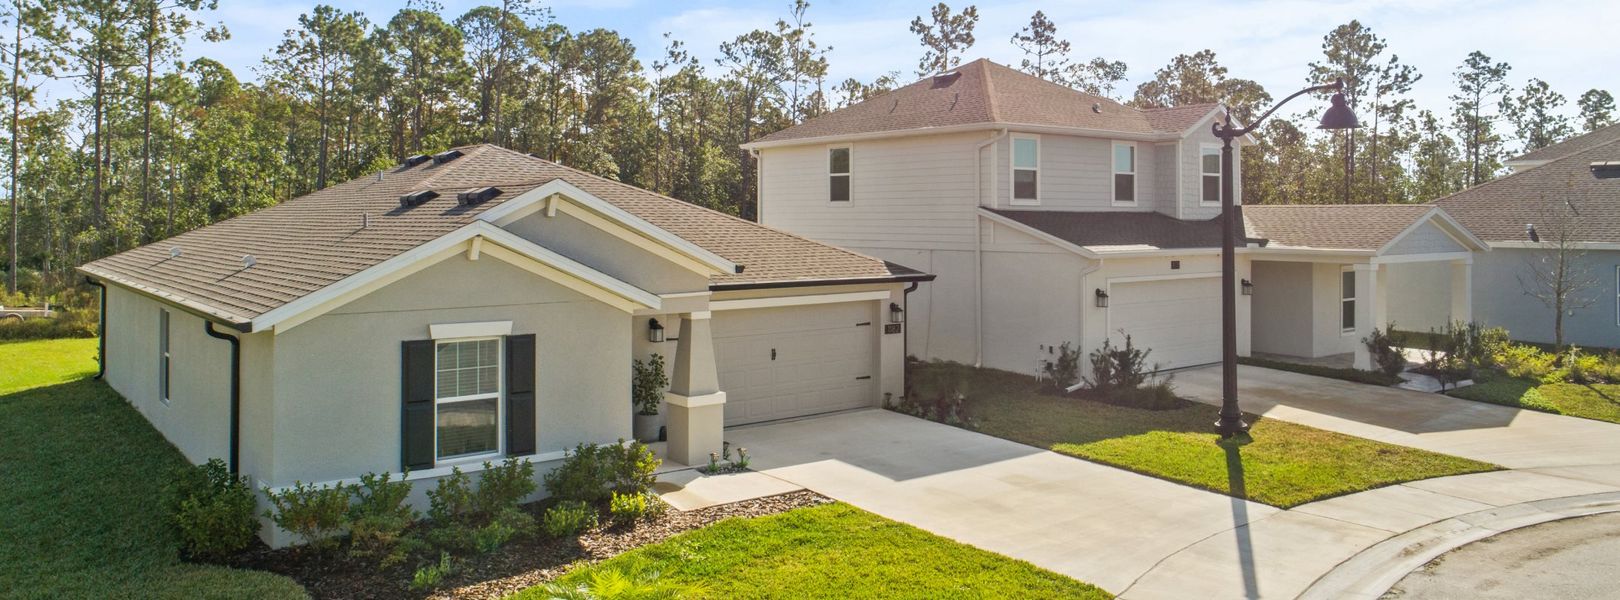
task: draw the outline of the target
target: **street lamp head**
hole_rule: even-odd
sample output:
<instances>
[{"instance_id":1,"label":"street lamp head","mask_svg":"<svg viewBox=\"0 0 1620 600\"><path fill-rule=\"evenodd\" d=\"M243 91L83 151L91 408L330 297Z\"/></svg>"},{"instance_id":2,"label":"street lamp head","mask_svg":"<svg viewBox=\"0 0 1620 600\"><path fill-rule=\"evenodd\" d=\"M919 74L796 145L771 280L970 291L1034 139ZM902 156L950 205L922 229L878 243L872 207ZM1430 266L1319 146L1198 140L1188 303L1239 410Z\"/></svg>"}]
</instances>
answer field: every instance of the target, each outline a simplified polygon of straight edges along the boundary
<instances>
[{"instance_id":1,"label":"street lamp head","mask_svg":"<svg viewBox=\"0 0 1620 600\"><path fill-rule=\"evenodd\" d=\"M1342 91L1332 94L1330 106L1323 115L1319 128L1325 130L1332 130L1351 129L1360 127L1357 117L1348 106Z\"/></svg>"}]
</instances>

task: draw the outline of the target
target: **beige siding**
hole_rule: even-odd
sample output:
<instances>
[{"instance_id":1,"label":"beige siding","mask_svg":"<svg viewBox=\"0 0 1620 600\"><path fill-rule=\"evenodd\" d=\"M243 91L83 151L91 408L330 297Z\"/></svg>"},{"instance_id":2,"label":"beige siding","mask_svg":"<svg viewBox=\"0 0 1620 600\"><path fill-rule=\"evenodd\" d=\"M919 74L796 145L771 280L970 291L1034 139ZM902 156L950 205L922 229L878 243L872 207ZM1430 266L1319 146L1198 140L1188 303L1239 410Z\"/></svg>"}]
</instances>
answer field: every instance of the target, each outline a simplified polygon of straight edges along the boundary
<instances>
[{"instance_id":1,"label":"beige siding","mask_svg":"<svg viewBox=\"0 0 1620 600\"><path fill-rule=\"evenodd\" d=\"M1177 176L1180 144L1174 142L1154 144L1152 156L1154 163L1154 184L1155 194L1151 209L1173 217L1177 215L1177 206L1180 190Z\"/></svg>"},{"instance_id":2,"label":"beige siding","mask_svg":"<svg viewBox=\"0 0 1620 600\"><path fill-rule=\"evenodd\" d=\"M1203 145L1219 145L1221 141L1212 134L1206 121L1199 126L1181 144L1182 185L1180 218L1188 220L1206 220L1219 216L1220 208L1218 203L1203 203L1201 199L1202 173L1200 163L1201 149ZM1235 144L1233 160L1234 180L1233 179L1235 203L1242 204L1241 183L1241 144Z\"/></svg>"},{"instance_id":3,"label":"beige siding","mask_svg":"<svg viewBox=\"0 0 1620 600\"><path fill-rule=\"evenodd\" d=\"M1056 349L1066 342L1078 348L1082 345L1080 320L1081 274L1088 261L1074 254L1000 225L994 225L993 242L986 244L984 300L984 366L1034 375L1040 360L1054 360Z\"/></svg>"},{"instance_id":4,"label":"beige siding","mask_svg":"<svg viewBox=\"0 0 1620 600\"><path fill-rule=\"evenodd\" d=\"M192 463L202 463L211 458L227 459L229 447L229 423L230 343L206 335L204 320L168 305L112 284L107 284L107 383L128 401ZM160 387L159 314L163 309L170 313L170 394L167 402L162 401Z\"/></svg>"},{"instance_id":5,"label":"beige siding","mask_svg":"<svg viewBox=\"0 0 1620 600\"><path fill-rule=\"evenodd\" d=\"M1392 255L1464 252L1469 251L1432 222L1428 222L1401 239L1384 254Z\"/></svg>"}]
</instances>

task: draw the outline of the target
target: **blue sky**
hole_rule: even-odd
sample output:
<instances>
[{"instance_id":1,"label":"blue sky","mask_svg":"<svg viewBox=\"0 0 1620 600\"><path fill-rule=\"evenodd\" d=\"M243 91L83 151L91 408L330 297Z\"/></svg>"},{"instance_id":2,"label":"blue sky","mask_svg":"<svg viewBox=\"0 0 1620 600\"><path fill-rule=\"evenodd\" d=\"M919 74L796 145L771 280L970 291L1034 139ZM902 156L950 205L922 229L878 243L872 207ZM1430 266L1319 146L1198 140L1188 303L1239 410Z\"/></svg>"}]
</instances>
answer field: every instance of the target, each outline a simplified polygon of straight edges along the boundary
<instances>
[{"instance_id":1,"label":"blue sky","mask_svg":"<svg viewBox=\"0 0 1620 600\"><path fill-rule=\"evenodd\" d=\"M1210 47L1235 76L1255 79L1279 97L1303 85L1307 62L1319 59L1321 37L1332 28L1355 17L1387 39L1390 49L1425 75L1414 93L1421 106L1441 111L1452 88L1451 73L1469 51L1478 49L1513 66L1509 81L1518 88L1530 77L1544 78L1573 104L1580 93L1595 86L1620 95L1620 52L1613 39L1620 30L1620 12L1611 0L1525 1L1439 0L1311 2L1289 1L1175 1L1127 2L979 2L981 18L968 58L984 57L1015 66L1022 55L1007 41L1037 9L1043 10L1057 23L1059 36L1072 41L1077 59L1101 55L1130 65L1128 91L1175 55ZM575 30L602 27L616 30L634 41L644 64L661 54L662 33L670 32L711 65L718 43L755 28L768 28L785 13L789 0L763 2L706 0L671 2L632 0L554 0L548 3L559 22ZM833 48L829 57L834 81L851 76L866 80L896 68L911 76L921 49L906 25L915 16L926 13L932 2L884 0L813 0L809 15L818 41ZM205 18L226 24L234 37L223 44L192 43L188 53L219 58L245 79L253 78L252 68L314 2L302 0L220 0L221 8ZM326 0L335 6L363 12L375 22L385 22L403 3L377 0ZM482 1L441 0L450 19Z\"/></svg>"}]
</instances>

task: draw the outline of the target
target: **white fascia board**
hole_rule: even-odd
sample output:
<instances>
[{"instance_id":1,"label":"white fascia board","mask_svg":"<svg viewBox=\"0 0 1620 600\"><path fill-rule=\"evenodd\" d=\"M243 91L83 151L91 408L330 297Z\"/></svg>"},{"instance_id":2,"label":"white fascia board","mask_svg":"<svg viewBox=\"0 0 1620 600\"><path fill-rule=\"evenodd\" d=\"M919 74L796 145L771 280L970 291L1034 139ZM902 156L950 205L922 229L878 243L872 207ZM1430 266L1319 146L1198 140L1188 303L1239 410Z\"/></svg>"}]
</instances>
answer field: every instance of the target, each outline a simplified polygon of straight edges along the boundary
<instances>
[{"instance_id":1,"label":"white fascia board","mask_svg":"<svg viewBox=\"0 0 1620 600\"><path fill-rule=\"evenodd\" d=\"M1374 256L1376 252L1370 250L1284 246L1274 245L1269 245L1261 247L1251 247L1250 251L1255 254L1257 259L1264 260L1270 259L1267 255L1275 254L1280 255L1286 254L1331 257L1366 258Z\"/></svg>"},{"instance_id":2,"label":"white fascia board","mask_svg":"<svg viewBox=\"0 0 1620 600\"><path fill-rule=\"evenodd\" d=\"M1082 246L1077 245L1015 220L998 214L980 206L978 213L981 217L1005 226L1055 245L1065 250L1089 259L1101 258L1098 254Z\"/></svg>"},{"instance_id":3,"label":"white fascia board","mask_svg":"<svg viewBox=\"0 0 1620 600\"><path fill-rule=\"evenodd\" d=\"M511 335L513 321L489 321L487 322L471 322L436 324L429 324L430 338L437 340L460 338L497 337Z\"/></svg>"},{"instance_id":4,"label":"white fascia board","mask_svg":"<svg viewBox=\"0 0 1620 600\"><path fill-rule=\"evenodd\" d=\"M595 196L561 179L556 179L488 210L478 215L477 220L498 226L502 226L536 211L548 197L558 194L598 214L669 248L711 267L720 273L738 273L737 264L651 223L646 220Z\"/></svg>"},{"instance_id":5,"label":"white fascia board","mask_svg":"<svg viewBox=\"0 0 1620 600\"><path fill-rule=\"evenodd\" d=\"M1369 261L1373 264L1394 264L1420 262L1444 262L1461 261L1472 262L1472 253L1467 251L1456 252L1410 254L1379 256Z\"/></svg>"},{"instance_id":6,"label":"white fascia board","mask_svg":"<svg viewBox=\"0 0 1620 600\"><path fill-rule=\"evenodd\" d=\"M1507 249L1550 249L1556 247L1556 242L1552 241L1542 242L1518 241L1500 241L1498 242L1489 242L1488 246L1492 248ZM1570 242L1570 247L1582 250L1609 251L1620 250L1620 243L1608 242Z\"/></svg>"},{"instance_id":7,"label":"white fascia board","mask_svg":"<svg viewBox=\"0 0 1620 600\"><path fill-rule=\"evenodd\" d=\"M995 121L940 127L928 127L892 130L747 143L739 145L742 149L751 150L808 145L815 145L866 140L1006 129L1016 132L1041 133L1138 141L1173 141L1182 137L1177 134L1126 132L1098 129Z\"/></svg>"},{"instance_id":8,"label":"white fascia board","mask_svg":"<svg viewBox=\"0 0 1620 600\"><path fill-rule=\"evenodd\" d=\"M880 300L890 299L892 293L886 290L875 291L824 294L779 296L726 300L714 300L709 303L710 311L719 311L811 305Z\"/></svg>"}]
</instances>

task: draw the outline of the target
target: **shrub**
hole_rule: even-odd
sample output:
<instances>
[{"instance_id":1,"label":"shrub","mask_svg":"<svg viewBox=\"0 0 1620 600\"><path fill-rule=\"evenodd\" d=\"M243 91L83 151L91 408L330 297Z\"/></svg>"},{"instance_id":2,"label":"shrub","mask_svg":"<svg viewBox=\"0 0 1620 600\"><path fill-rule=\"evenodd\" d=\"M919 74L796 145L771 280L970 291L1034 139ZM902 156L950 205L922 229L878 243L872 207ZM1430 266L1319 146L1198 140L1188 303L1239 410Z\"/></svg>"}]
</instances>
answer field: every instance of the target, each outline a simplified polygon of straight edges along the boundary
<instances>
[{"instance_id":1,"label":"shrub","mask_svg":"<svg viewBox=\"0 0 1620 600\"><path fill-rule=\"evenodd\" d=\"M597 511L587 503L573 500L565 500L547 509L542 518L542 529L548 535L554 537L570 537L597 526Z\"/></svg>"},{"instance_id":2,"label":"shrub","mask_svg":"<svg viewBox=\"0 0 1620 600\"><path fill-rule=\"evenodd\" d=\"M614 493L610 501L610 518L614 524L623 526L632 524L646 516L649 511L648 495L643 493L631 494Z\"/></svg>"},{"instance_id":3,"label":"shrub","mask_svg":"<svg viewBox=\"0 0 1620 600\"><path fill-rule=\"evenodd\" d=\"M632 399L638 413L644 415L657 415L669 381L665 371L665 361L662 355L653 353L645 363L639 359L633 360Z\"/></svg>"},{"instance_id":4,"label":"shrub","mask_svg":"<svg viewBox=\"0 0 1620 600\"><path fill-rule=\"evenodd\" d=\"M1388 330L1374 329L1368 338L1363 338L1362 343L1367 347L1377 371L1392 376L1397 375L1405 369L1406 361L1403 351L1405 344L1405 337L1394 331L1395 327L1392 322Z\"/></svg>"},{"instance_id":5,"label":"shrub","mask_svg":"<svg viewBox=\"0 0 1620 600\"><path fill-rule=\"evenodd\" d=\"M517 507L509 507L495 514L488 523L472 532L472 546L478 553L489 553L499 548L517 536L530 534L535 529L535 519L530 515Z\"/></svg>"},{"instance_id":6,"label":"shrub","mask_svg":"<svg viewBox=\"0 0 1620 600\"><path fill-rule=\"evenodd\" d=\"M412 484L404 480L408 473L398 481L391 481L391 473L361 475L361 484L352 488L356 502L349 508L351 553L360 556L388 556L400 542L404 532L419 516L416 510L405 503L412 489Z\"/></svg>"},{"instance_id":7,"label":"shrub","mask_svg":"<svg viewBox=\"0 0 1620 600\"><path fill-rule=\"evenodd\" d=\"M347 486L341 483L330 486L317 486L296 482L294 486L278 492L265 488L264 493L274 508L263 514L278 526L302 538L305 544L316 549L329 548L338 541L337 535L349 525L350 492Z\"/></svg>"},{"instance_id":8,"label":"shrub","mask_svg":"<svg viewBox=\"0 0 1620 600\"><path fill-rule=\"evenodd\" d=\"M1174 410L1186 406L1189 402L1176 396L1172 383L1168 380L1127 390L1119 390L1116 394L1122 404L1135 408L1154 411L1163 410Z\"/></svg>"},{"instance_id":9,"label":"shrub","mask_svg":"<svg viewBox=\"0 0 1620 600\"><path fill-rule=\"evenodd\" d=\"M430 506L429 518L437 524L459 523L470 519L475 509L473 493L470 478L458 468L453 468L451 474L440 478L437 482L436 488L427 492Z\"/></svg>"},{"instance_id":10,"label":"shrub","mask_svg":"<svg viewBox=\"0 0 1620 600\"><path fill-rule=\"evenodd\" d=\"M1042 366L1045 385L1050 391L1063 392L1078 382L1080 378L1079 365L1079 353L1069 342L1065 342L1060 345L1057 360L1044 362Z\"/></svg>"},{"instance_id":11,"label":"shrub","mask_svg":"<svg viewBox=\"0 0 1620 600\"><path fill-rule=\"evenodd\" d=\"M534 492L537 487L534 478L534 465L527 460L508 458L498 466L486 462L480 477L478 489L473 496L473 510L481 516L491 518L509 509L515 509L521 500Z\"/></svg>"},{"instance_id":12,"label":"shrub","mask_svg":"<svg viewBox=\"0 0 1620 600\"><path fill-rule=\"evenodd\" d=\"M1126 334L1124 347L1113 346L1110 340L1105 339L1102 345L1091 353L1089 357L1091 376L1083 379L1087 386L1094 391L1105 394L1124 389L1135 390L1158 370L1157 364L1149 368L1146 361L1152 350L1135 348L1132 337Z\"/></svg>"},{"instance_id":13,"label":"shrub","mask_svg":"<svg viewBox=\"0 0 1620 600\"><path fill-rule=\"evenodd\" d=\"M654 473L660 463L649 448L639 442L626 442L622 440L617 444L581 444L568 454L563 463L543 477L544 488L556 499L589 502L607 501L613 492L628 493L641 493L650 489L655 480Z\"/></svg>"},{"instance_id":14,"label":"shrub","mask_svg":"<svg viewBox=\"0 0 1620 600\"><path fill-rule=\"evenodd\" d=\"M1539 380L1554 373L1556 366L1556 357L1535 347L1521 344L1508 344L1499 348L1493 356L1492 361L1507 374L1512 377L1535 380Z\"/></svg>"},{"instance_id":15,"label":"shrub","mask_svg":"<svg viewBox=\"0 0 1620 600\"><path fill-rule=\"evenodd\" d=\"M0 340L21 340L96 337L99 327L97 311L93 309L63 309L53 318L37 318L18 321L8 319L0 321Z\"/></svg>"},{"instance_id":16,"label":"shrub","mask_svg":"<svg viewBox=\"0 0 1620 600\"><path fill-rule=\"evenodd\" d=\"M255 514L256 498L246 478L231 474L223 461L211 458L206 464L179 468L172 474L164 492L170 526L177 532L184 554L202 560L218 561L247 548L261 526Z\"/></svg>"},{"instance_id":17,"label":"shrub","mask_svg":"<svg viewBox=\"0 0 1620 600\"><path fill-rule=\"evenodd\" d=\"M425 565L417 569L413 574L411 585L411 590L422 591L436 588L442 584L444 579L453 574L454 570L451 557L448 553L441 552L438 563Z\"/></svg>"},{"instance_id":18,"label":"shrub","mask_svg":"<svg viewBox=\"0 0 1620 600\"><path fill-rule=\"evenodd\" d=\"M968 369L960 364L935 360L929 362L927 368L917 370L906 379L907 391L898 404L887 408L906 414L955 426L976 429L978 424L967 412Z\"/></svg>"}]
</instances>

